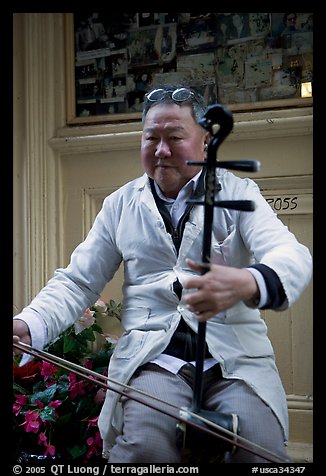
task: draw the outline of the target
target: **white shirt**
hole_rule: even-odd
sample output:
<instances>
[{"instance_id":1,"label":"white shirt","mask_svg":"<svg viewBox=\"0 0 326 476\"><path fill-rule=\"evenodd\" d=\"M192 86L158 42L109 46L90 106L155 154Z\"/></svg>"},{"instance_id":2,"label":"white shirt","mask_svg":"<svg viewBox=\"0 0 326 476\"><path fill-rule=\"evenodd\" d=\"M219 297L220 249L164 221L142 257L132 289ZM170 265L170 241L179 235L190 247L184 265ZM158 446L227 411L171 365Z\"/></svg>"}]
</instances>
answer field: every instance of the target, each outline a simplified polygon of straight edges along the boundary
<instances>
[{"instance_id":1,"label":"white shirt","mask_svg":"<svg viewBox=\"0 0 326 476\"><path fill-rule=\"evenodd\" d=\"M186 211L187 203L197 186L201 171L196 175L188 182L184 186L179 192L175 200L166 196L163 193L155 181L154 184L157 194L165 203L165 205L169 212L171 217L172 225L176 228L180 219ZM154 363L175 374L179 371L181 367L187 363L181 359L167 354L161 354L151 362ZM265 303L267 299L267 288L263 277L259 271L255 269L247 268L253 275L260 290L260 301L258 307L262 307ZM218 362L213 358L204 359L203 371L207 370ZM191 364L195 366L195 361L191 362Z\"/></svg>"}]
</instances>

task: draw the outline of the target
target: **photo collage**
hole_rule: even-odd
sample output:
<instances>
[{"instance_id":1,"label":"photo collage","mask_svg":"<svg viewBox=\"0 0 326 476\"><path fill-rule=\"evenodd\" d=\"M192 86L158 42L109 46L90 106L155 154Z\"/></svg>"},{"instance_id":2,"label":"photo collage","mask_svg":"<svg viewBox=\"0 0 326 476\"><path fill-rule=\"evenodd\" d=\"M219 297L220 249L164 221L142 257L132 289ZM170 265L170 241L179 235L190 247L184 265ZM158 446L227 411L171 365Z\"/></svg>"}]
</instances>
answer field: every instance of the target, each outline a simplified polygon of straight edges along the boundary
<instances>
[{"instance_id":1,"label":"photo collage","mask_svg":"<svg viewBox=\"0 0 326 476\"><path fill-rule=\"evenodd\" d=\"M101 116L141 112L146 91L157 85L182 83L200 89L208 103L239 104L279 99L300 98L301 83L312 82L313 76L313 13L103 13L74 13L76 117Z\"/></svg>"}]
</instances>

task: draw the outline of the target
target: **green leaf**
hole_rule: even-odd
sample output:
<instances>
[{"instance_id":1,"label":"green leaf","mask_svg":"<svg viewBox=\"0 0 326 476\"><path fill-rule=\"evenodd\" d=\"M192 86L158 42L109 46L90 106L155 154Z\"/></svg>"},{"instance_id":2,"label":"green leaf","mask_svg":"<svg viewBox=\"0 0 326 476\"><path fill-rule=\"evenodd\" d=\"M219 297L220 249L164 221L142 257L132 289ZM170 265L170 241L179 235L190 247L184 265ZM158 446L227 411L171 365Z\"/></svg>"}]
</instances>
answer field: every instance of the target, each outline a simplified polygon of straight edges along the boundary
<instances>
[{"instance_id":1,"label":"green leaf","mask_svg":"<svg viewBox=\"0 0 326 476\"><path fill-rule=\"evenodd\" d=\"M71 455L73 459L75 459L81 456L86 453L87 449L88 448L84 445L75 445L74 447L69 450L69 452Z\"/></svg>"},{"instance_id":2,"label":"green leaf","mask_svg":"<svg viewBox=\"0 0 326 476\"><path fill-rule=\"evenodd\" d=\"M103 330L102 329L98 324L94 323L91 327L91 329L95 332L97 332L101 334L103 333Z\"/></svg>"},{"instance_id":3,"label":"green leaf","mask_svg":"<svg viewBox=\"0 0 326 476\"><path fill-rule=\"evenodd\" d=\"M57 384L57 389L58 395L62 400L62 395L69 395L69 383L68 376L66 375L62 375L60 378L60 379Z\"/></svg>"},{"instance_id":4,"label":"green leaf","mask_svg":"<svg viewBox=\"0 0 326 476\"><path fill-rule=\"evenodd\" d=\"M63 353L66 354L78 350L78 346L75 340L72 336L64 336L63 339Z\"/></svg>"},{"instance_id":5,"label":"green leaf","mask_svg":"<svg viewBox=\"0 0 326 476\"><path fill-rule=\"evenodd\" d=\"M91 399L88 395L84 397L79 400L76 406L76 413L80 415L80 416L84 416L87 417L92 411L96 406L94 402L93 401L93 393Z\"/></svg>"},{"instance_id":6,"label":"green leaf","mask_svg":"<svg viewBox=\"0 0 326 476\"><path fill-rule=\"evenodd\" d=\"M65 414L61 416L61 414L57 424L58 422L58 426L63 426L70 422L72 420L73 414L71 413L65 413Z\"/></svg>"},{"instance_id":7,"label":"green leaf","mask_svg":"<svg viewBox=\"0 0 326 476\"><path fill-rule=\"evenodd\" d=\"M34 393L31 397L31 403L35 403L36 399L46 404L54 400L55 393L57 389L57 385L53 384L45 390Z\"/></svg>"},{"instance_id":8,"label":"green leaf","mask_svg":"<svg viewBox=\"0 0 326 476\"><path fill-rule=\"evenodd\" d=\"M41 411L39 415L40 415L40 418L44 421L48 421L55 422L56 420L56 415L55 417L56 412L54 408L49 406L45 406Z\"/></svg>"},{"instance_id":9,"label":"green leaf","mask_svg":"<svg viewBox=\"0 0 326 476\"><path fill-rule=\"evenodd\" d=\"M108 306L107 304L108 309L107 310L108 316L112 316L115 317L120 320L121 319L122 303L117 303L113 300L111 299L109 302Z\"/></svg>"},{"instance_id":10,"label":"green leaf","mask_svg":"<svg viewBox=\"0 0 326 476\"><path fill-rule=\"evenodd\" d=\"M95 336L93 330L90 328L86 328L88 329L84 329L80 334L81 337L85 338L85 339L93 342L95 340Z\"/></svg>"},{"instance_id":11,"label":"green leaf","mask_svg":"<svg viewBox=\"0 0 326 476\"><path fill-rule=\"evenodd\" d=\"M13 383L13 390L14 394L18 393L20 394L27 395L28 393L28 391L18 384L14 382Z\"/></svg>"}]
</instances>

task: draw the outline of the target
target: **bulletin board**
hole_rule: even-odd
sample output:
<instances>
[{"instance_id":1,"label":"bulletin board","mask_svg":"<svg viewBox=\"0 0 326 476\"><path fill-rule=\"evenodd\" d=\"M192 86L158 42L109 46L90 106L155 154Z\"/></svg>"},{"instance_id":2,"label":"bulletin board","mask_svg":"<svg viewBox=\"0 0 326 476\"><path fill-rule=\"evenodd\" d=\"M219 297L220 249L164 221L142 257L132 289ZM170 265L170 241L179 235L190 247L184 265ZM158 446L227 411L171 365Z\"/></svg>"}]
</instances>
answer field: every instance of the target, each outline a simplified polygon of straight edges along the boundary
<instances>
[{"instance_id":1,"label":"bulletin board","mask_svg":"<svg viewBox=\"0 0 326 476\"><path fill-rule=\"evenodd\" d=\"M72 124L140 120L145 93L151 88L164 84L185 84L199 89L209 105L218 102L237 112L280 107L296 107L312 105L313 61L313 13L107 13L66 13L67 75L68 86L67 107L67 123Z\"/></svg>"}]
</instances>

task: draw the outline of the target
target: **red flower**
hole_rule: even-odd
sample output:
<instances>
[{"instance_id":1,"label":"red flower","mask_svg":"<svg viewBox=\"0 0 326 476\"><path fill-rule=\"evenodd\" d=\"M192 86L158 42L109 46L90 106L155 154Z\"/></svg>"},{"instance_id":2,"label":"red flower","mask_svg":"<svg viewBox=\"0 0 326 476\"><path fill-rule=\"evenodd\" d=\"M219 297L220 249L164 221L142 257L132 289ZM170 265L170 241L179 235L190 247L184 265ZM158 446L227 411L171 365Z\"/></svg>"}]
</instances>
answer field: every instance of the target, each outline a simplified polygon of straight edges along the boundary
<instances>
[{"instance_id":1,"label":"red flower","mask_svg":"<svg viewBox=\"0 0 326 476\"><path fill-rule=\"evenodd\" d=\"M47 455L54 456L56 452L55 446L48 443L46 435L42 432L39 434L38 444L43 444L46 448L44 455Z\"/></svg>"},{"instance_id":2,"label":"red flower","mask_svg":"<svg viewBox=\"0 0 326 476\"><path fill-rule=\"evenodd\" d=\"M88 438L87 438L86 442L89 447L88 452L87 450L86 457L89 459L93 457L93 456L97 456L101 453L102 447L102 439L99 431L96 431L95 435Z\"/></svg>"},{"instance_id":3,"label":"red flower","mask_svg":"<svg viewBox=\"0 0 326 476\"><path fill-rule=\"evenodd\" d=\"M97 405L102 405L104 402L106 394L106 390L104 388L100 388L97 392L93 399L94 403L99 404Z\"/></svg>"},{"instance_id":4,"label":"red flower","mask_svg":"<svg viewBox=\"0 0 326 476\"><path fill-rule=\"evenodd\" d=\"M34 403L35 405L39 405L37 406L42 409L45 406L44 403L39 400L34 400L33 404Z\"/></svg>"},{"instance_id":5,"label":"red flower","mask_svg":"<svg viewBox=\"0 0 326 476\"><path fill-rule=\"evenodd\" d=\"M13 405L13 412L15 416L18 416L22 410L24 406L24 405L28 403L28 397L25 395L19 394L15 394L16 400Z\"/></svg>"},{"instance_id":6,"label":"red flower","mask_svg":"<svg viewBox=\"0 0 326 476\"><path fill-rule=\"evenodd\" d=\"M61 401L57 399L58 400L53 401L48 403L48 406L53 407L55 409L59 407L62 403L62 401Z\"/></svg>"},{"instance_id":7,"label":"red flower","mask_svg":"<svg viewBox=\"0 0 326 476\"><path fill-rule=\"evenodd\" d=\"M22 366L19 366L15 361L13 364L13 371L14 377L17 377L25 381L33 381L37 375L39 375L40 370L41 366L41 362L39 361L31 361Z\"/></svg>"},{"instance_id":8,"label":"red flower","mask_svg":"<svg viewBox=\"0 0 326 476\"><path fill-rule=\"evenodd\" d=\"M58 368L54 365L45 361L42 361L41 375L44 377L44 381L46 381L53 375L58 371Z\"/></svg>"},{"instance_id":9,"label":"red flower","mask_svg":"<svg viewBox=\"0 0 326 476\"><path fill-rule=\"evenodd\" d=\"M85 383L82 381L77 382L77 378L75 374L71 372L68 377L70 383L69 386L70 396L73 401L78 395L85 395L85 391L83 387L85 386Z\"/></svg>"},{"instance_id":10,"label":"red flower","mask_svg":"<svg viewBox=\"0 0 326 476\"><path fill-rule=\"evenodd\" d=\"M27 411L25 414L25 420L21 426L27 425L26 426L24 431L28 432L38 433L40 427L42 423L42 421L39 415L36 411Z\"/></svg>"},{"instance_id":11,"label":"red flower","mask_svg":"<svg viewBox=\"0 0 326 476\"><path fill-rule=\"evenodd\" d=\"M98 416L95 417L91 419L85 420L88 421L88 425L87 429L89 429L91 427L95 427L99 424L97 423L98 421Z\"/></svg>"},{"instance_id":12,"label":"red flower","mask_svg":"<svg viewBox=\"0 0 326 476\"><path fill-rule=\"evenodd\" d=\"M22 405L19 405L15 403L13 405L13 412L15 416L18 416L20 413L23 407Z\"/></svg>"},{"instance_id":13,"label":"red flower","mask_svg":"<svg viewBox=\"0 0 326 476\"><path fill-rule=\"evenodd\" d=\"M24 405L28 403L28 397L27 395L19 394L15 394L16 399L16 403L20 405Z\"/></svg>"}]
</instances>

